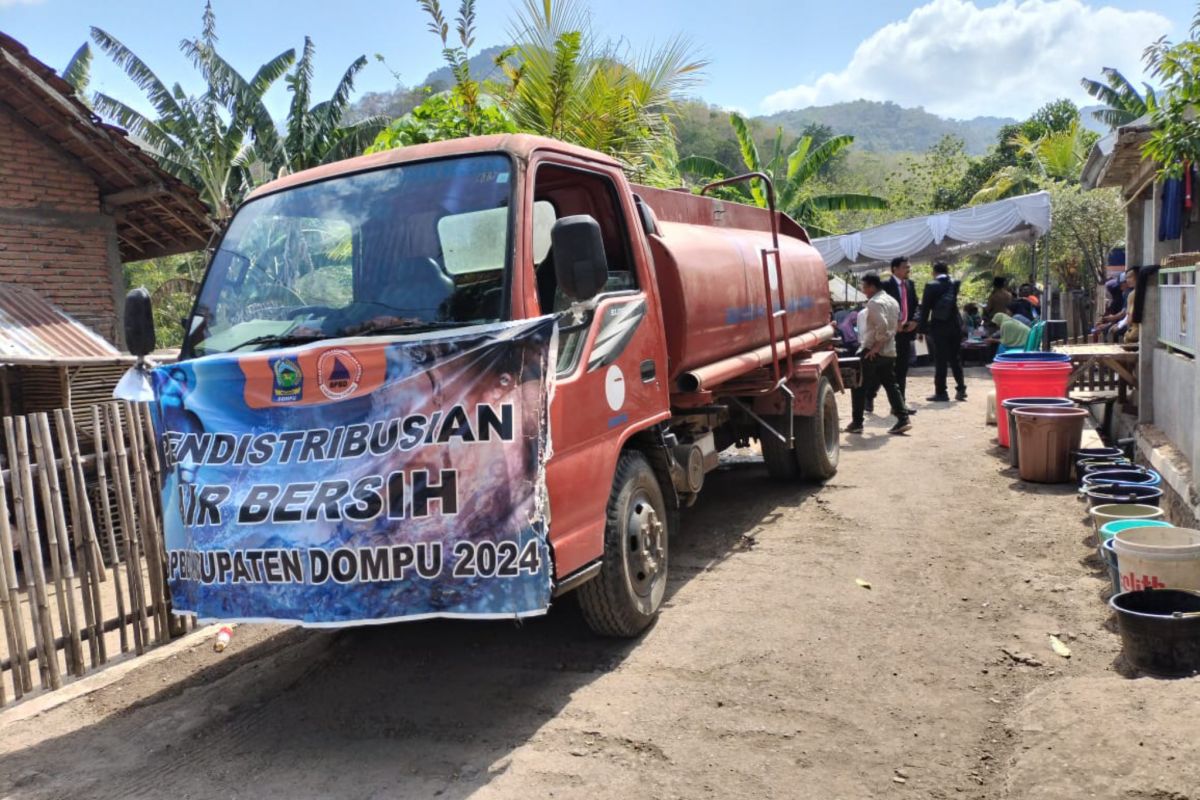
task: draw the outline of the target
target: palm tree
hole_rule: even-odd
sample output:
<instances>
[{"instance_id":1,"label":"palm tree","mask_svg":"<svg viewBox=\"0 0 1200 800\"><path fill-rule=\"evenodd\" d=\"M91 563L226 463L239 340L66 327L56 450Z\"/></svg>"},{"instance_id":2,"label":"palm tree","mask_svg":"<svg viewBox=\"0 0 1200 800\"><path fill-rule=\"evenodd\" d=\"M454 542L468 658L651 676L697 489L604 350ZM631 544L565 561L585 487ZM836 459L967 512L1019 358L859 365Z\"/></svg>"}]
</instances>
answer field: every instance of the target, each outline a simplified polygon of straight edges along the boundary
<instances>
[{"instance_id":1,"label":"palm tree","mask_svg":"<svg viewBox=\"0 0 1200 800\"><path fill-rule=\"evenodd\" d=\"M527 0L511 31L516 44L511 58L517 65L502 65L510 84L502 90L502 100L518 128L591 148L622 160L637 178L659 171L673 143L674 131L668 116L676 98L695 85L706 62L695 56L688 41L676 36L661 46L634 55L621 47L599 41L591 29L584 4L578 0Z\"/></svg>"},{"instance_id":2,"label":"palm tree","mask_svg":"<svg viewBox=\"0 0 1200 800\"><path fill-rule=\"evenodd\" d=\"M970 204L984 203L1028 193L1044 188L1050 182L1077 183L1091 146L1086 129L1076 119L1066 130L1051 131L1033 140L1022 132L1008 140L1018 151L1019 163L1003 167L991 176L981 189L971 199Z\"/></svg>"},{"instance_id":3,"label":"palm tree","mask_svg":"<svg viewBox=\"0 0 1200 800\"><path fill-rule=\"evenodd\" d=\"M136 54L115 37L96 26L91 29L92 39L144 93L157 114L154 120L103 92L93 95L94 107L139 138L154 154L162 168L196 188L218 219L226 219L252 184L248 168L253 157L252 133L265 134L272 125L262 97L295 61L295 50L286 50L261 66L248 81L217 54L215 18L210 2L205 5L200 38L181 42L181 50L188 55L206 80L206 90L198 96L188 95L177 82L169 88Z\"/></svg>"},{"instance_id":4,"label":"palm tree","mask_svg":"<svg viewBox=\"0 0 1200 800\"><path fill-rule=\"evenodd\" d=\"M691 156L679 162L680 173L707 180L713 180L736 175L739 171L762 172L770 177L775 187L777 208L792 217L812 234L820 236L829 234L827 216L828 212L885 209L888 205L885 199L869 194L845 193L819 193L814 180L823 168L853 143L855 137L848 135L833 136L814 148L812 136L802 136L787 151L782 127L778 128L771 144L772 155L766 162L762 159L746 119L733 112L729 118L740 148L745 170L737 170L707 157ZM767 195L757 181L733 190L745 200L762 207L767 207Z\"/></svg>"},{"instance_id":5,"label":"palm tree","mask_svg":"<svg viewBox=\"0 0 1200 800\"><path fill-rule=\"evenodd\" d=\"M1081 85L1090 95L1104 103L1106 107L1092 112L1095 118L1113 130L1134 121L1153 111L1157 98L1154 89L1147 84L1143 84L1144 94L1139 92L1127 78L1115 68L1105 67L1102 71L1106 83L1086 78L1081 79Z\"/></svg>"},{"instance_id":6,"label":"palm tree","mask_svg":"<svg viewBox=\"0 0 1200 800\"><path fill-rule=\"evenodd\" d=\"M349 108L355 78L368 62L365 56L360 56L348 66L329 99L311 105L315 47L311 39L306 35L301 55L294 67L284 78L292 97L287 118L282 128L273 122L264 121L255 127L255 155L274 177L361 154L387 124L387 118L374 116L344 126L343 120Z\"/></svg>"}]
</instances>

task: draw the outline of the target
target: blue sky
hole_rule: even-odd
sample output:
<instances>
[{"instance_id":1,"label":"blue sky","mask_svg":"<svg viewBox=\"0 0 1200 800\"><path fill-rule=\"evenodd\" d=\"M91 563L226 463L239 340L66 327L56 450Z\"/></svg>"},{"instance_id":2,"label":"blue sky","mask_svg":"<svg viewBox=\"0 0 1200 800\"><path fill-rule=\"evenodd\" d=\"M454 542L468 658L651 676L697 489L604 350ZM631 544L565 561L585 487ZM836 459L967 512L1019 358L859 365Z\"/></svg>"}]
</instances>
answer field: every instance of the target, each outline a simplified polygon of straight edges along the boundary
<instances>
[{"instance_id":1,"label":"blue sky","mask_svg":"<svg viewBox=\"0 0 1200 800\"><path fill-rule=\"evenodd\" d=\"M784 0L591 0L594 27L607 36L626 40L635 49L683 33L711 63L698 93L711 103L755 113L864 97L926 107L945 116L1022 116L1049 99L1064 95L1085 103L1077 82L1082 75L1098 76L1101 66L1116 66L1130 76L1139 75L1143 47L1160 35L1182 36L1195 9L1191 0L923 0L845 0L823 3ZM300 46L306 33L317 45L317 88L326 95L354 57L382 53L405 82L417 82L440 64L439 46L415 0L294 0L286 4L261 0L214 0L223 54L246 74L279 51ZM202 0L0 0L0 29L23 42L37 58L60 69L95 24L125 42L166 81L194 82L192 68L177 49L179 40L198 33ZM517 0L479 0L478 47L503 42ZM93 68L94 88L130 101L139 91L100 53ZM373 60L358 80L359 91L389 89L396 83L390 72ZM286 109L287 95L281 83L269 100L274 112ZM457 0L442 0L451 9Z\"/></svg>"}]
</instances>

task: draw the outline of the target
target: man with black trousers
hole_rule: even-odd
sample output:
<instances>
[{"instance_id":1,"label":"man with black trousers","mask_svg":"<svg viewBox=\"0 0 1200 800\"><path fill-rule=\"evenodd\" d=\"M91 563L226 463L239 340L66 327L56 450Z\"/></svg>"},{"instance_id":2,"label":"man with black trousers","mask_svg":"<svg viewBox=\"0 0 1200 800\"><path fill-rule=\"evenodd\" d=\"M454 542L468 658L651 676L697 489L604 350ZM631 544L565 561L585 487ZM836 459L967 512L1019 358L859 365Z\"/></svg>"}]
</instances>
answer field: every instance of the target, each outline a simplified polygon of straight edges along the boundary
<instances>
[{"instance_id":1,"label":"man with black trousers","mask_svg":"<svg viewBox=\"0 0 1200 800\"><path fill-rule=\"evenodd\" d=\"M852 420L845 432L860 435L864 429L865 400L882 387L898 420L888 432L892 434L903 434L912 428L903 398L895 382L894 372L895 354L895 338L899 314L899 304L882 290L882 282L878 275L869 274L862 277L861 288L869 300L861 313L863 321L861 347L863 386L852 389Z\"/></svg>"},{"instance_id":2,"label":"man with black trousers","mask_svg":"<svg viewBox=\"0 0 1200 800\"><path fill-rule=\"evenodd\" d=\"M891 278L882 284L882 289L898 302L900 309L899 320L895 342L896 350L895 375L896 383L902 395L906 398L906 381L916 337L919 306L918 298L915 286L909 279L911 265L906 257L898 257L891 260ZM916 409L906 401L906 409L909 414L916 414Z\"/></svg>"},{"instance_id":3,"label":"man with black trousers","mask_svg":"<svg viewBox=\"0 0 1200 800\"><path fill-rule=\"evenodd\" d=\"M956 382L956 400L964 402L967 398L966 386L959 356L962 338L961 318L958 307L958 282L950 279L948 266L942 262L936 262L932 268L934 279L925 285L918 320L918 329L930 338L935 362L935 394L926 399L931 402L950 402L947 387L947 370L952 371Z\"/></svg>"}]
</instances>

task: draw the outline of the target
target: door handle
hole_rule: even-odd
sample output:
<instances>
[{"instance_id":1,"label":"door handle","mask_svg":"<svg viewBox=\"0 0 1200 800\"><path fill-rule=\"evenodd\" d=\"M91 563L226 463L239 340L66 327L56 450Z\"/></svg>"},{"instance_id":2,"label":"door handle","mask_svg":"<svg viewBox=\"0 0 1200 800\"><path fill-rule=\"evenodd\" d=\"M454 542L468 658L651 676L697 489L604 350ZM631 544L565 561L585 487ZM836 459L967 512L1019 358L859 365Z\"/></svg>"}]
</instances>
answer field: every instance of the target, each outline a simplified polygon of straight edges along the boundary
<instances>
[{"instance_id":1,"label":"door handle","mask_svg":"<svg viewBox=\"0 0 1200 800\"><path fill-rule=\"evenodd\" d=\"M640 374L643 383L647 383L656 379L656 365L654 360L644 360L640 366Z\"/></svg>"}]
</instances>

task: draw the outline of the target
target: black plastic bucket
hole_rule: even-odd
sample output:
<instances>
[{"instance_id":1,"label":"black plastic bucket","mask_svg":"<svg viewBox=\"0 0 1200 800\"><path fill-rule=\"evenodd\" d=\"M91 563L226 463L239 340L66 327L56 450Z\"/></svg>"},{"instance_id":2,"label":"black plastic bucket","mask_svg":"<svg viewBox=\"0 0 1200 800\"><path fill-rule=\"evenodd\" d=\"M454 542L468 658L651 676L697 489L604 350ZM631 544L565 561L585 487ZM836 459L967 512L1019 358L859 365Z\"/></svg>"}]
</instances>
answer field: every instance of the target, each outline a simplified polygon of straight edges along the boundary
<instances>
[{"instance_id":1,"label":"black plastic bucket","mask_svg":"<svg viewBox=\"0 0 1200 800\"><path fill-rule=\"evenodd\" d=\"M1090 487L1085 487L1084 491L1088 499L1089 507L1105 504L1146 504L1158 506L1163 493L1161 488L1154 486L1111 484L1097 484Z\"/></svg>"},{"instance_id":2,"label":"black plastic bucket","mask_svg":"<svg viewBox=\"0 0 1200 800\"><path fill-rule=\"evenodd\" d=\"M1084 476L1084 486L1109 484L1148 486L1158 486L1161 482L1161 476L1155 471L1134 465L1127 467L1093 471Z\"/></svg>"},{"instance_id":3,"label":"black plastic bucket","mask_svg":"<svg viewBox=\"0 0 1200 800\"><path fill-rule=\"evenodd\" d=\"M1112 458L1092 459L1076 459L1075 466L1075 474L1079 485L1083 485L1083 480L1086 475L1093 472L1112 469L1123 469L1135 466L1128 459L1120 458Z\"/></svg>"},{"instance_id":4,"label":"black plastic bucket","mask_svg":"<svg viewBox=\"0 0 1200 800\"><path fill-rule=\"evenodd\" d=\"M1185 677L1200 673L1200 593L1173 589L1159 589L1119 593L1110 598L1109 603L1116 613L1125 657L1133 665L1143 672L1166 677Z\"/></svg>"},{"instance_id":5,"label":"black plastic bucket","mask_svg":"<svg viewBox=\"0 0 1200 800\"><path fill-rule=\"evenodd\" d=\"M1125 458L1126 454L1123 449L1116 447L1100 447L1096 448L1082 448L1072 452L1072 457L1077 460L1089 458Z\"/></svg>"}]
</instances>

